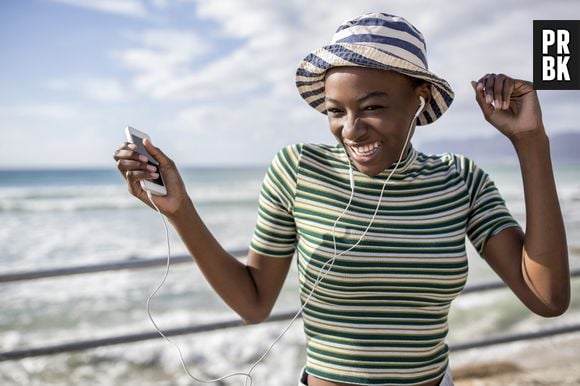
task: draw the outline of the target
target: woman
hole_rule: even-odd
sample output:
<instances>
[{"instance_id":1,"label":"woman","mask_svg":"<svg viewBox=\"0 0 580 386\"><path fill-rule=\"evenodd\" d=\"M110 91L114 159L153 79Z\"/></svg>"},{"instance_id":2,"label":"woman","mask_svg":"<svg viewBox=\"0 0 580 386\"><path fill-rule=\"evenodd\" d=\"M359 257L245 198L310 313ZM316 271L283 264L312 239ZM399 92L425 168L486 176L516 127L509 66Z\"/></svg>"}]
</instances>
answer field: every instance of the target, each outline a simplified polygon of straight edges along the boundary
<instances>
[{"instance_id":1,"label":"woman","mask_svg":"<svg viewBox=\"0 0 580 386\"><path fill-rule=\"evenodd\" d=\"M542 122L538 97L529 82L491 73L472 83L476 100L486 120L511 140L519 157L524 185L527 225L525 234L510 214L489 176L469 159L452 154L424 155L409 144L415 124L424 125L436 120L445 112L455 96L447 82L427 70L423 35L403 18L374 12L348 21L340 26L329 45L310 53L300 64L295 78L300 95L314 108L328 115L330 130L339 142L336 146L301 144L286 147L275 156L262 185L258 218L246 265L227 253L207 230L188 195L174 163L159 149L146 140L147 151L158 160L169 194L154 198L155 204L170 220L210 284L226 303L248 323L259 323L268 317L285 279L293 254L297 254L305 333L307 338L307 361L299 383L314 386L359 385L452 385L445 340L450 302L462 291L467 277L465 236L531 312L547 317L560 315L568 308L570 292L567 246L551 165L548 140ZM158 171L146 166L132 145L125 143L115 152L118 168L126 179L131 193L151 207L149 200L138 181L157 177Z\"/></svg>"}]
</instances>

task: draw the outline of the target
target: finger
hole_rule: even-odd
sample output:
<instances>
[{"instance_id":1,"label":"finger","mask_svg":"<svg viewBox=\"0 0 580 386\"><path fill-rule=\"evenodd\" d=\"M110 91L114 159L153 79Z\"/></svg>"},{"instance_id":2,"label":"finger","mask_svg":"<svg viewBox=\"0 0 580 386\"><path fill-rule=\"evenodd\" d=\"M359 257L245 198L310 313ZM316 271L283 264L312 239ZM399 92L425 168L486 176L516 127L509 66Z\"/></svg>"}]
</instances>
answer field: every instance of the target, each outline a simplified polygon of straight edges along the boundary
<instances>
[{"instance_id":1,"label":"finger","mask_svg":"<svg viewBox=\"0 0 580 386\"><path fill-rule=\"evenodd\" d=\"M131 181L139 181L144 179L157 178L158 174L157 173L153 173L147 170L137 169L133 170L126 170L125 174L126 174L127 179ZM157 174L157 176L152 176L153 174Z\"/></svg>"},{"instance_id":2,"label":"finger","mask_svg":"<svg viewBox=\"0 0 580 386\"><path fill-rule=\"evenodd\" d=\"M121 152L125 150L129 150L131 151L136 150L136 146L134 144L127 142L123 142L120 146L116 148L113 154L113 157L115 157Z\"/></svg>"},{"instance_id":3,"label":"finger","mask_svg":"<svg viewBox=\"0 0 580 386\"><path fill-rule=\"evenodd\" d=\"M133 143L127 142L123 142L123 144L117 148L113 154L113 158L117 161L120 159L126 159L139 160L147 163L147 157L139 154L136 150L138 146Z\"/></svg>"},{"instance_id":4,"label":"finger","mask_svg":"<svg viewBox=\"0 0 580 386\"><path fill-rule=\"evenodd\" d=\"M472 81L471 83L473 88L474 88L476 100L482 111L486 120L490 116L493 111L493 107L486 101L485 96L483 84L481 81L476 82Z\"/></svg>"},{"instance_id":5,"label":"finger","mask_svg":"<svg viewBox=\"0 0 580 386\"><path fill-rule=\"evenodd\" d=\"M154 173L147 170L127 170L125 173L125 177L128 183L128 187L130 192L138 197L141 194L142 188L139 181L151 179L156 179L159 177L159 173Z\"/></svg>"},{"instance_id":6,"label":"finger","mask_svg":"<svg viewBox=\"0 0 580 386\"><path fill-rule=\"evenodd\" d=\"M117 167L122 173L126 173L127 171L140 170L148 170L153 172L157 170L155 166L147 164L147 163L139 161L122 159L117 160Z\"/></svg>"},{"instance_id":7,"label":"finger","mask_svg":"<svg viewBox=\"0 0 580 386\"><path fill-rule=\"evenodd\" d=\"M492 74L487 73L487 74L481 77L478 81L478 83L480 83L484 84L486 79Z\"/></svg>"},{"instance_id":8,"label":"finger","mask_svg":"<svg viewBox=\"0 0 580 386\"><path fill-rule=\"evenodd\" d=\"M485 95L485 99L488 104L491 104L493 101L493 91L495 83L495 74L490 74L485 80L484 85Z\"/></svg>"},{"instance_id":9,"label":"finger","mask_svg":"<svg viewBox=\"0 0 580 386\"><path fill-rule=\"evenodd\" d=\"M119 149L121 150L116 150L113 155L114 160L127 159L138 161L145 162L149 161L148 160L148 158L144 155L142 155L135 151L130 149Z\"/></svg>"},{"instance_id":10,"label":"finger","mask_svg":"<svg viewBox=\"0 0 580 386\"><path fill-rule=\"evenodd\" d=\"M488 73L482 77L477 81L477 85L478 89L483 90L485 89L485 86L487 82L487 80L491 74ZM484 99L485 101L485 96Z\"/></svg>"},{"instance_id":11,"label":"finger","mask_svg":"<svg viewBox=\"0 0 580 386\"><path fill-rule=\"evenodd\" d=\"M127 148L134 150L138 149L137 148L137 145L131 142L123 142L123 143L120 147L120 149Z\"/></svg>"},{"instance_id":12,"label":"finger","mask_svg":"<svg viewBox=\"0 0 580 386\"><path fill-rule=\"evenodd\" d=\"M161 168L173 166L173 161L168 157L158 148L154 146L149 138L145 138L143 142L145 148L153 158L159 162L160 169Z\"/></svg>"},{"instance_id":13,"label":"finger","mask_svg":"<svg viewBox=\"0 0 580 386\"><path fill-rule=\"evenodd\" d=\"M127 171L146 171L152 173L158 172L158 168L155 166L141 161L143 160L137 160L139 161L128 159L118 159L116 163L118 169L125 179L127 179Z\"/></svg>"},{"instance_id":14,"label":"finger","mask_svg":"<svg viewBox=\"0 0 580 386\"><path fill-rule=\"evenodd\" d=\"M148 171L150 170L140 171L142 170L139 170L135 171L131 171L129 172L132 178L133 178L137 181L148 179L155 179L159 178L159 173Z\"/></svg>"},{"instance_id":15,"label":"finger","mask_svg":"<svg viewBox=\"0 0 580 386\"><path fill-rule=\"evenodd\" d=\"M131 150L136 150L137 148L138 147L134 144L129 142L123 142L116 150L115 148L115 153L119 151L128 149Z\"/></svg>"},{"instance_id":16,"label":"finger","mask_svg":"<svg viewBox=\"0 0 580 386\"><path fill-rule=\"evenodd\" d=\"M509 109L510 104L510 100L512 92L513 92L515 83L512 78L508 77L506 77L506 79L504 83L503 96L503 103L502 108L506 110Z\"/></svg>"},{"instance_id":17,"label":"finger","mask_svg":"<svg viewBox=\"0 0 580 386\"><path fill-rule=\"evenodd\" d=\"M495 77L495 81L493 93L494 97L494 107L497 111L497 109L502 109L503 103L503 92L505 85L505 81L507 77L503 74L500 74Z\"/></svg>"},{"instance_id":18,"label":"finger","mask_svg":"<svg viewBox=\"0 0 580 386\"><path fill-rule=\"evenodd\" d=\"M128 191L132 194L138 197L142 194L142 190L143 190L139 182L138 175L137 171L126 170L124 174L124 178L126 179L127 183ZM139 172L144 174L144 171Z\"/></svg>"}]
</instances>

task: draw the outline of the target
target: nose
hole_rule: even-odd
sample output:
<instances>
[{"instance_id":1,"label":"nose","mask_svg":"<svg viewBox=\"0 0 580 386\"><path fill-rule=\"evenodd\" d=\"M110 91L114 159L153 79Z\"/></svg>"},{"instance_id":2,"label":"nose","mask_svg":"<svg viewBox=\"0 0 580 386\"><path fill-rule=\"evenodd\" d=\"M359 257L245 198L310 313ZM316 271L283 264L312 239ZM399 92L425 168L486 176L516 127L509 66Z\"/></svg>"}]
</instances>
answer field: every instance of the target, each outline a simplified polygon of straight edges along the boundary
<instances>
[{"instance_id":1,"label":"nose","mask_svg":"<svg viewBox=\"0 0 580 386\"><path fill-rule=\"evenodd\" d=\"M349 116L345 118L342 130L342 137L354 141L355 141L365 133L364 125L362 121L357 117Z\"/></svg>"}]
</instances>

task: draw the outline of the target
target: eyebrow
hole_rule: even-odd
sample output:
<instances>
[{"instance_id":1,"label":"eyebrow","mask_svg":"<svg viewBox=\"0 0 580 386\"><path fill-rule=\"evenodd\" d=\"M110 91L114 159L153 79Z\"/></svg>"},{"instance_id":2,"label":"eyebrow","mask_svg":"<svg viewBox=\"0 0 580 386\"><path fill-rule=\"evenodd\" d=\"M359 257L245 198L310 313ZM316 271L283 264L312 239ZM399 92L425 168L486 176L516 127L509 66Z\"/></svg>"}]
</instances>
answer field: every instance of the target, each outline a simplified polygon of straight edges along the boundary
<instances>
[{"instance_id":1,"label":"eyebrow","mask_svg":"<svg viewBox=\"0 0 580 386\"><path fill-rule=\"evenodd\" d=\"M389 93L382 91L374 91L369 93L368 93L357 99L357 102L361 102L367 99L369 99L375 97L389 97ZM338 103L338 101L332 98L326 97L326 101L337 103Z\"/></svg>"}]
</instances>

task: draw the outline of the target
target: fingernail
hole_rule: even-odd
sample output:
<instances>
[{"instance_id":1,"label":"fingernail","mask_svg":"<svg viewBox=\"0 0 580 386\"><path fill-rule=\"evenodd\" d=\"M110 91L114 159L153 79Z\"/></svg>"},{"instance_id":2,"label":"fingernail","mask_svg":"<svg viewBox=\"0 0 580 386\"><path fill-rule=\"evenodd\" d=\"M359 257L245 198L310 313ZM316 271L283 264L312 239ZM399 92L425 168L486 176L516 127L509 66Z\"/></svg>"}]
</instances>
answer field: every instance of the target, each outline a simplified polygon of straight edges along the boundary
<instances>
[{"instance_id":1,"label":"fingernail","mask_svg":"<svg viewBox=\"0 0 580 386\"><path fill-rule=\"evenodd\" d=\"M154 172L158 169L153 165L147 165L147 169L152 172Z\"/></svg>"},{"instance_id":2,"label":"fingernail","mask_svg":"<svg viewBox=\"0 0 580 386\"><path fill-rule=\"evenodd\" d=\"M486 102L489 104L493 103L492 102L492 97L490 95L486 95Z\"/></svg>"},{"instance_id":3,"label":"fingernail","mask_svg":"<svg viewBox=\"0 0 580 386\"><path fill-rule=\"evenodd\" d=\"M150 174L151 178L155 179L159 177L159 174L157 173L152 173Z\"/></svg>"},{"instance_id":4,"label":"fingernail","mask_svg":"<svg viewBox=\"0 0 580 386\"><path fill-rule=\"evenodd\" d=\"M480 90L484 89L483 88L483 85L480 81L477 85L477 89Z\"/></svg>"},{"instance_id":5,"label":"fingernail","mask_svg":"<svg viewBox=\"0 0 580 386\"><path fill-rule=\"evenodd\" d=\"M143 155L139 155L139 160L143 161L144 162L148 161L148 158L147 157Z\"/></svg>"},{"instance_id":6,"label":"fingernail","mask_svg":"<svg viewBox=\"0 0 580 386\"><path fill-rule=\"evenodd\" d=\"M504 101L503 103L503 107L504 109L508 109L509 107L509 103L508 101Z\"/></svg>"},{"instance_id":7,"label":"fingernail","mask_svg":"<svg viewBox=\"0 0 580 386\"><path fill-rule=\"evenodd\" d=\"M494 102L494 104L496 108L496 109L500 109L502 105L502 102L500 100L496 99Z\"/></svg>"},{"instance_id":8,"label":"fingernail","mask_svg":"<svg viewBox=\"0 0 580 386\"><path fill-rule=\"evenodd\" d=\"M137 146L135 144L131 143L128 145L128 149L129 148L133 150L137 149Z\"/></svg>"}]
</instances>

